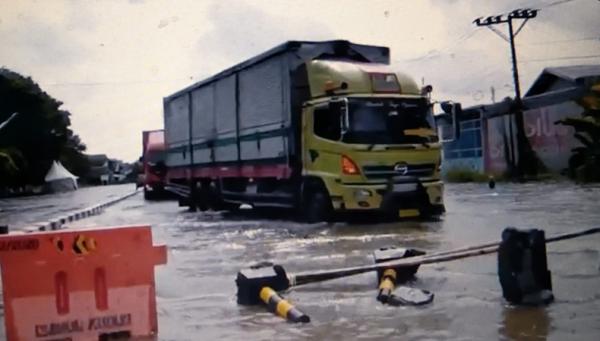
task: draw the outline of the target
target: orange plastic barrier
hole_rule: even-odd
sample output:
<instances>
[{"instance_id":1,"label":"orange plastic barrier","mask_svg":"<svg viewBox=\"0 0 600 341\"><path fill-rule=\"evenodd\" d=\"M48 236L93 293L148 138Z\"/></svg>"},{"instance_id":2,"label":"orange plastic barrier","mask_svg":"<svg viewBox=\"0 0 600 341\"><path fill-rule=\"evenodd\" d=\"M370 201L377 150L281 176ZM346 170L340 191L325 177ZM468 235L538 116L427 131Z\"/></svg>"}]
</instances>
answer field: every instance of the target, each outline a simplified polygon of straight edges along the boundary
<instances>
[{"instance_id":1,"label":"orange plastic barrier","mask_svg":"<svg viewBox=\"0 0 600 341\"><path fill-rule=\"evenodd\" d=\"M71 340L97 340L155 338L157 333L157 320L154 277L154 266L166 263L166 246L153 246L150 226L137 226L53 231L15 235L0 236L0 260L4 301L6 333L8 340L42 340L46 341Z\"/></svg>"}]
</instances>

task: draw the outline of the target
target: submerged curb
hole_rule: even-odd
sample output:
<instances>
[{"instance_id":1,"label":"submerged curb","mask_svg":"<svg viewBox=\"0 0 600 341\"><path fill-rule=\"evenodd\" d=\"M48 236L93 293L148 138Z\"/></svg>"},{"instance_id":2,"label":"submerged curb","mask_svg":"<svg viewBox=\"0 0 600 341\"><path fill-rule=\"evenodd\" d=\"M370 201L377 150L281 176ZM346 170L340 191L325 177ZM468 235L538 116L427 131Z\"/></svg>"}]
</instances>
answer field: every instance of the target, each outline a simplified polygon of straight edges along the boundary
<instances>
[{"instance_id":1,"label":"submerged curb","mask_svg":"<svg viewBox=\"0 0 600 341\"><path fill-rule=\"evenodd\" d=\"M104 209L108 207L124 200L138 193L137 189L134 191L126 194L117 198L108 200L99 204L77 211L73 213L55 218L50 220L31 224L21 229L27 233L32 232L58 230L66 228L65 224L90 217L102 213Z\"/></svg>"}]
</instances>

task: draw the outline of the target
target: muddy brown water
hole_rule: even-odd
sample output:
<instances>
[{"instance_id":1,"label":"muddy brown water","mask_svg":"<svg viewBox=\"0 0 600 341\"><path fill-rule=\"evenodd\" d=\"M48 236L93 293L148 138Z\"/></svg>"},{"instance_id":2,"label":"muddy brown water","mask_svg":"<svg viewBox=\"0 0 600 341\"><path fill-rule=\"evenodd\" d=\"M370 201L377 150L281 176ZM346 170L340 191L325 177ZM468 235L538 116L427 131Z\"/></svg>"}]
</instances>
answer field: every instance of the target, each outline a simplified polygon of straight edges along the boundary
<instances>
[{"instance_id":1,"label":"muddy brown water","mask_svg":"<svg viewBox=\"0 0 600 341\"><path fill-rule=\"evenodd\" d=\"M445 198L448 212L438 221L406 221L377 224L370 223L350 224L343 223L307 225L279 218L263 219L250 214L227 216L217 213L189 213L171 201L145 202L140 194L109 208L103 214L74 223L73 227L140 224L152 224L155 243L166 243L169 248L169 263L156 269L160 340L280 340L313 339L317 340L368 339L445 340L600 340L600 235L549 244L548 258L556 301L546 307L513 307L503 301L496 271L496 255L490 255L445 263L422 266L410 285L435 292L434 303L420 307L394 307L379 305L375 299L377 285L375 275L370 273L295 288L284 295L311 317L311 323L302 325L288 323L261 308L236 305L234 278L238 270L261 261L272 261L283 265L290 272L369 264L373 249L391 245L422 248L430 253L499 239L501 231L507 226L544 228L548 236L600 225L600 186L578 186L568 183L531 183L527 184L499 184L494 191L480 184L447 185ZM64 195L0 200L0 221L16 226L54 216L130 191L132 186L113 186L87 189Z\"/></svg>"}]
</instances>

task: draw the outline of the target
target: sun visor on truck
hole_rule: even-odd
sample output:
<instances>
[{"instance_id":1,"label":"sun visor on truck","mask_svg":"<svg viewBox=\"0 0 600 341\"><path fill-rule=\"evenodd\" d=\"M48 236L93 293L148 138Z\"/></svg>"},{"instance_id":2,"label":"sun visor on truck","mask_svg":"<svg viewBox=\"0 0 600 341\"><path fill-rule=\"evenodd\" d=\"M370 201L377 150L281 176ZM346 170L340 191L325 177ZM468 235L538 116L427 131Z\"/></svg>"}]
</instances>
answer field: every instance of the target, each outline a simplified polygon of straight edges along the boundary
<instances>
[{"instance_id":1,"label":"sun visor on truck","mask_svg":"<svg viewBox=\"0 0 600 341\"><path fill-rule=\"evenodd\" d=\"M389 48L378 46L372 46L356 44L347 41L340 40L334 41L316 43L302 42L293 42L298 44L298 55L305 60L348 60L367 63L376 63L389 64L390 60L389 52Z\"/></svg>"}]
</instances>

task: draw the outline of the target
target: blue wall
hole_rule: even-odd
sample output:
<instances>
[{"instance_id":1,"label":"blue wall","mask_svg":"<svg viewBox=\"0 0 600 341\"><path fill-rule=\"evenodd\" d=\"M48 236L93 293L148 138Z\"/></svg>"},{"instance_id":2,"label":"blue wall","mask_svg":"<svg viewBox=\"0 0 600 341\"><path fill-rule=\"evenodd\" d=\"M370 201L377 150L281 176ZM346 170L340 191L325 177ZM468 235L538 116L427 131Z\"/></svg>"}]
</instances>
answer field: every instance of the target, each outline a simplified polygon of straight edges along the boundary
<instances>
[{"instance_id":1,"label":"blue wall","mask_svg":"<svg viewBox=\"0 0 600 341\"><path fill-rule=\"evenodd\" d=\"M468 169L483 173L484 169L483 153L482 134L481 119L475 119L461 122L461 134L459 139L454 141L443 144L443 161L442 172L446 172L453 169Z\"/></svg>"}]
</instances>

